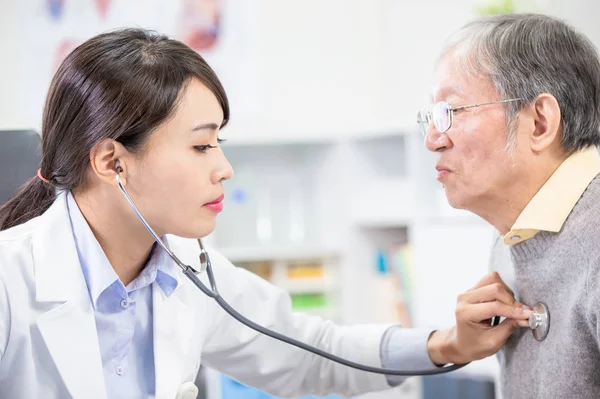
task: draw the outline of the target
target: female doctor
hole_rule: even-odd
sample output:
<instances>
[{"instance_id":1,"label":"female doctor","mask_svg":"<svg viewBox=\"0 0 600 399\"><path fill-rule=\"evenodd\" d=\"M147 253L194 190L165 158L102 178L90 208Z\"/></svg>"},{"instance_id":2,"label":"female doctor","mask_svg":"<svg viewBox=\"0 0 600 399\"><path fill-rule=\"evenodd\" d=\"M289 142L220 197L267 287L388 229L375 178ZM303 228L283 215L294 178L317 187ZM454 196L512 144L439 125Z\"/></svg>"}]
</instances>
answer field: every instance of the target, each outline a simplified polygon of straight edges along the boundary
<instances>
[{"instance_id":1,"label":"female doctor","mask_svg":"<svg viewBox=\"0 0 600 399\"><path fill-rule=\"evenodd\" d=\"M118 188L116 172L143 216L172 252L188 265L200 270L198 239L210 233L222 208L223 182L232 176L232 169L219 147L219 133L229 119L228 99L216 75L199 55L178 41L143 30L130 29L98 35L76 48L59 67L49 90L43 116L41 168L0 211L0 398L159 398L194 397L192 384L202 362L245 383L280 396L339 393L347 396L386 388L401 383L402 379L354 370L259 334L232 319L188 280L163 249L156 245ZM493 354L519 325L525 325L529 315L495 274L486 276L471 290L458 298L457 325L447 330L433 331L374 325L342 327L316 317L292 313L289 297L281 290L235 266L210 249L215 277L225 300L255 322L348 359L373 366L410 370L471 361ZM507 318L500 326L491 327L488 320L496 314Z\"/></svg>"}]
</instances>

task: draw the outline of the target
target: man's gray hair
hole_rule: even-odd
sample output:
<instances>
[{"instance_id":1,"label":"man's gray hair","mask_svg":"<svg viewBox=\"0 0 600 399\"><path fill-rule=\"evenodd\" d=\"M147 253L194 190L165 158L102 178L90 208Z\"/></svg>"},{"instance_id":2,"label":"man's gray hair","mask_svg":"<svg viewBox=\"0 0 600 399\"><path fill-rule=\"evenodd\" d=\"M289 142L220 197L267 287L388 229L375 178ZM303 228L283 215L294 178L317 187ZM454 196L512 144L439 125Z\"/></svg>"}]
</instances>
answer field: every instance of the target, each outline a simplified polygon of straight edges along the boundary
<instances>
[{"instance_id":1,"label":"man's gray hair","mask_svg":"<svg viewBox=\"0 0 600 399\"><path fill-rule=\"evenodd\" d=\"M498 91L502 99L521 98L525 100L506 103L509 126L514 124L517 111L543 93L549 93L557 99L561 111L562 133L561 144L566 153L570 154L587 146L600 144L600 64L595 47L586 37L565 23L555 18L537 14L502 14L476 20L467 24L451 38L442 55L452 55L458 61L462 71L489 79Z\"/></svg>"}]
</instances>

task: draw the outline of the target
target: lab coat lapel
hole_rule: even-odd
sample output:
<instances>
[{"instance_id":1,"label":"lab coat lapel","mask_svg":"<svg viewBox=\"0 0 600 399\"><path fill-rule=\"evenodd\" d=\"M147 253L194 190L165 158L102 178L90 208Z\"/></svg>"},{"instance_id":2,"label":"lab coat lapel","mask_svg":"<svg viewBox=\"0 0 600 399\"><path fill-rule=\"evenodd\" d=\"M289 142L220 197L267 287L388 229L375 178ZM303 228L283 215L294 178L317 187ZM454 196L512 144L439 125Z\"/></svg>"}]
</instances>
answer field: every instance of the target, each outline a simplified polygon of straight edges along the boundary
<instances>
[{"instance_id":1,"label":"lab coat lapel","mask_svg":"<svg viewBox=\"0 0 600 399\"><path fill-rule=\"evenodd\" d=\"M102 365L93 310L77 254L69 218L65 195L61 194L50 208L38 221L41 225L32 238L36 292L36 300L42 308L49 309L37 318L37 326L62 379L71 396L78 398L87 397L106 398Z\"/></svg>"},{"instance_id":2,"label":"lab coat lapel","mask_svg":"<svg viewBox=\"0 0 600 399\"><path fill-rule=\"evenodd\" d=\"M183 285L187 283L186 278L182 273L177 272L178 287L168 298L157 284L153 284L153 311L154 355L156 382L156 398L171 398L176 396L178 388L183 381L186 358L191 341L195 318L193 304L187 303L184 293ZM170 248L181 261L195 268L199 267L199 259L194 260L194 251L185 245L179 245L169 240ZM199 250L195 257L198 258Z\"/></svg>"}]
</instances>

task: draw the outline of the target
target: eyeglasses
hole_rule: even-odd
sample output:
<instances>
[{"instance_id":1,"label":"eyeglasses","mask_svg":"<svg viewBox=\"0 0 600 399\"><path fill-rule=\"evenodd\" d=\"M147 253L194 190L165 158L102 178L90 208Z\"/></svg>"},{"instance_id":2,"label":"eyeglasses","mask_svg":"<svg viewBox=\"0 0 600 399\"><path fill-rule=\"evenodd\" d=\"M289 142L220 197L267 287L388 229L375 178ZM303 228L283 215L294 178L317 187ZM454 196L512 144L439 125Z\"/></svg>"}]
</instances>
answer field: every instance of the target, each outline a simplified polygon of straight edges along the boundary
<instances>
[{"instance_id":1,"label":"eyeglasses","mask_svg":"<svg viewBox=\"0 0 600 399\"><path fill-rule=\"evenodd\" d=\"M431 111L427 110L420 110L417 115L417 122L420 126L422 135L426 136L428 128L432 122L439 133L443 133L447 131L451 128L453 119L454 112L469 108L479 107L480 106L504 103L523 100L521 97L517 99L513 99L490 102L468 105L453 108L446 102L439 102L434 105Z\"/></svg>"}]
</instances>

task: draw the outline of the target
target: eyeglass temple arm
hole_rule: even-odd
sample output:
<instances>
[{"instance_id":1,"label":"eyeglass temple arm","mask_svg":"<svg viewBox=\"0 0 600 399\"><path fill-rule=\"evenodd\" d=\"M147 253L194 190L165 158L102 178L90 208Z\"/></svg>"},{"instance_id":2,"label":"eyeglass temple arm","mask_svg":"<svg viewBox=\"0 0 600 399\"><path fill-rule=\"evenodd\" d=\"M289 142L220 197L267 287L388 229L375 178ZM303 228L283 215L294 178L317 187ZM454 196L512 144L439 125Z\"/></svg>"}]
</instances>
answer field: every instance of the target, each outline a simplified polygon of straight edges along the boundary
<instances>
[{"instance_id":1,"label":"eyeglass temple arm","mask_svg":"<svg viewBox=\"0 0 600 399\"><path fill-rule=\"evenodd\" d=\"M471 108L487 105L504 103L516 101L523 100L522 98L517 98L519 99L512 99L496 101L481 103L462 106L454 108L451 108L451 111L456 111Z\"/></svg>"}]
</instances>

